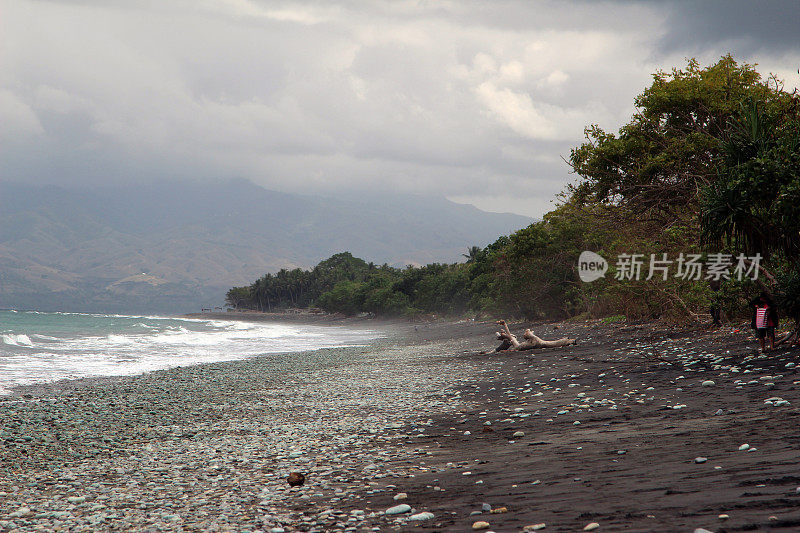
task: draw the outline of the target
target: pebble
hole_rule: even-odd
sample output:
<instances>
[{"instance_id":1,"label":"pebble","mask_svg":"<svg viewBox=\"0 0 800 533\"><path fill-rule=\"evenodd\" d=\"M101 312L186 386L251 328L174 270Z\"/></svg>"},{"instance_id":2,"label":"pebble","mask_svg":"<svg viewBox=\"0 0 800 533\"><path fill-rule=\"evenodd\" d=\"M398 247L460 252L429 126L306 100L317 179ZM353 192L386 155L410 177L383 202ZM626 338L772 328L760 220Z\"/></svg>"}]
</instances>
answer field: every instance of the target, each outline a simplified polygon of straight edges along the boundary
<instances>
[{"instance_id":1,"label":"pebble","mask_svg":"<svg viewBox=\"0 0 800 533\"><path fill-rule=\"evenodd\" d=\"M724 520L728 519L729 517L729 515L727 514L720 514L718 517L719 519Z\"/></svg>"},{"instance_id":2,"label":"pebble","mask_svg":"<svg viewBox=\"0 0 800 533\"><path fill-rule=\"evenodd\" d=\"M707 458L705 457L696 457L694 460L695 463L700 464L707 462Z\"/></svg>"},{"instance_id":3,"label":"pebble","mask_svg":"<svg viewBox=\"0 0 800 533\"><path fill-rule=\"evenodd\" d=\"M738 449L740 451L745 451L749 449L750 449L750 445L746 443L741 445L740 445Z\"/></svg>"},{"instance_id":4,"label":"pebble","mask_svg":"<svg viewBox=\"0 0 800 533\"><path fill-rule=\"evenodd\" d=\"M8 515L9 518L20 518L25 517L31 514L31 509L23 506Z\"/></svg>"},{"instance_id":5,"label":"pebble","mask_svg":"<svg viewBox=\"0 0 800 533\"><path fill-rule=\"evenodd\" d=\"M434 518L434 514L430 512L422 512L420 513L414 514L409 517L409 521L422 521L429 520Z\"/></svg>"},{"instance_id":6,"label":"pebble","mask_svg":"<svg viewBox=\"0 0 800 533\"><path fill-rule=\"evenodd\" d=\"M701 385L704 387L711 387L715 386L716 383L712 380L704 380Z\"/></svg>"},{"instance_id":7,"label":"pebble","mask_svg":"<svg viewBox=\"0 0 800 533\"><path fill-rule=\"evenodd\" d=\"M585 531L593 531L599 528L600 524L596 522L592 522L588 524L582 529Z\"/></svg>"},{"instance_id":8,"label":"pebble","mask_svg":"<svg viewBox=\"0 0 800 533\"><path fill-rule=\"evenodd\" d=\"M522 431L517 431L511 435L515 438L520 438L525 436L525 433Z\"/></svg>"},{"instance_id":9,"label":"pebble","mask_svg":"<svg viewBox=\"0 0 800 533\"><path fill-rule=\"evenodd\" d=\"M399 500L403 500L408 498L408 497L407 493L403 492L401 492L397 494L392 498L396 501Z\"/></svg>"},{"instance_id":10,"label":"pebble","mask_svg":"<svg viewBox=\"0 0 800 533\"><path fill-rule=\"evenodd\" d=\"M703 528L696 528L694 531L694 533L713 533L713 532Z\"/></svg>"},{"instance_id":11,"label":"pebble","mask_svg":"<svg viewBox=\"0 0 800 533\"><path fill-rule=\"evenodd\" d=\"M389 508L385 512L386 515L394 515L407 513L411 511L411 507L406 504L401 504Z\"/></svg>"},{"instance_id":12,"label":"pebble","mask_svg":"<svg viewBox=\"0 0 800 533\"><path fill-rule=\"evenodd\" d=\"M489 512L492 510L492 506L488 503L482 503L482 511L485 512Z\"/></svg>"},{"instance_id":13,"label":"pebble","mask_svg":"<svg viewBox=\"0 0 800 533\"><path fill-rule=\"evenodd\" d=\"M538 523L536 524L528 525L523 528L523 531L527 532L534 531L538 531L546 528L546 523Z\"/></svg>"},{"instance_id":14,"label":"pebble","mask_svg":"<svg viewBox=\"0 0 800 533\"><path fill-rule=\"evenodd\" d=\"M477 522L473 523L472 528L474 530L478 530L487 529L491 526L488 522L484 521L475 521Z\"/></svg>"}]
</instances>

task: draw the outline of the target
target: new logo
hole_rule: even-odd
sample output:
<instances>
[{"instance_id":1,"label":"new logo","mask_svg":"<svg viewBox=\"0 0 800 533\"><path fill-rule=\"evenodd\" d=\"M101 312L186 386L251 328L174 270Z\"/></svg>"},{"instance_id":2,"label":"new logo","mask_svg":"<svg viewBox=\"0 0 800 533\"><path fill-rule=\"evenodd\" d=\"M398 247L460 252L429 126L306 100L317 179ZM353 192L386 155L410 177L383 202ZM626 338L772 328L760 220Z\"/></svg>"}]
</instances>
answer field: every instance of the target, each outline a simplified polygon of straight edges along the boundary
<instances>
[{"instance_id":1,"label":"new logo","mask_svg":"<svg viewBox=\"0 0 800 533\"><path fill-rule=\"evenodd\" d=\"M598 254L591 251L583 251L580 255L578 261L578 272L580 279L584 282L592 282L603 277L608 269L608 263L603 257Z\"/></svg>"}]
</instances>

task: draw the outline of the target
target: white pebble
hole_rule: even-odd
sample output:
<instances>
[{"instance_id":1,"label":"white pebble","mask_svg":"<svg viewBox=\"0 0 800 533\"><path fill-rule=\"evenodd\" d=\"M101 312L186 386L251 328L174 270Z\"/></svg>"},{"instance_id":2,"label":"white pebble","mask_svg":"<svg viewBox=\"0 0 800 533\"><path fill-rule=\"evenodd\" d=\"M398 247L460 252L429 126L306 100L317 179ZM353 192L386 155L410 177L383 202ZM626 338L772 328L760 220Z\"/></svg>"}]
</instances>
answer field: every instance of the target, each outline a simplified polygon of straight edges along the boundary
<instances>
[{"instance_id":1,"label":"white pebble","mask_svg":"<svg viewBox=\"0 0 800 533\"><path fill-rule=\"evenodd\" d=\"M411 507L406 504L399 504L401 505L394 506L386 510L385 513L387 515L393 515L406 513L410 511Z\"/></svg>"}]
</instances>

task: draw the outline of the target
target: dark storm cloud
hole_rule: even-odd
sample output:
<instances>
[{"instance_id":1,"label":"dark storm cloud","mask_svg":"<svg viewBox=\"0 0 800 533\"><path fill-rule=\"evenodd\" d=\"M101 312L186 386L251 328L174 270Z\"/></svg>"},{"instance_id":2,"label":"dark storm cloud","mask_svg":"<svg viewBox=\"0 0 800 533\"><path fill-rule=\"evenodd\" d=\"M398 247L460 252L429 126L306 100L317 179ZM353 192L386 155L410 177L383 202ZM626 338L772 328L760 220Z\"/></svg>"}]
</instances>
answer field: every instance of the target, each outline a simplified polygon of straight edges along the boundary
<instances>
[{"instance_id":1,"label":"dark storm cloud","mask_svg":"<svg viewBox=\"0 0 800 533\"><path fill-rule=\"evenodd\" d=\"M667 32L658 44L661 53L682 52L702 52L710 49L719 50L725 49L737 55L747 55L762 51L770 53L795 52L800 48L800 3L796 0L770 0L764 1L742 0L707 0L698 2L679 1L664 2L664 6L667 16Z\"/></svg>"}]
</instances>

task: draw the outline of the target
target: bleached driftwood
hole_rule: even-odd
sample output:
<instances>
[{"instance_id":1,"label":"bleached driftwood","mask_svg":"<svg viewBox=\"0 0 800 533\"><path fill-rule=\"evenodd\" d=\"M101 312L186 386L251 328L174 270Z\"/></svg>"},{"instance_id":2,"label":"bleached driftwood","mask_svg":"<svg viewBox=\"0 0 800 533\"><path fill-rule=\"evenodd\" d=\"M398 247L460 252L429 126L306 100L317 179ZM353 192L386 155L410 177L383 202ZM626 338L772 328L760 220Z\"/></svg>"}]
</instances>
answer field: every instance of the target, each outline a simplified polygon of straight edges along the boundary
<instances>
[{"instance_id":1,"label":"bleached driftwood","mask_svg":"<svg viewBox=\"0 0 800 533\"><path fill-rule=\"evenodd\" d=\"M525 351L539 348L562 347L576 344L576 339L563 338L550 341L542 339L535 335L530 329L526 329L523 335L524 340L521 342L510 331L507 324L503 319L496 322L504 328L500 331L496 332L497 338L502 341L501 345L496 348L494 352L507 351Z\"/></svg>"}]
</instances>

